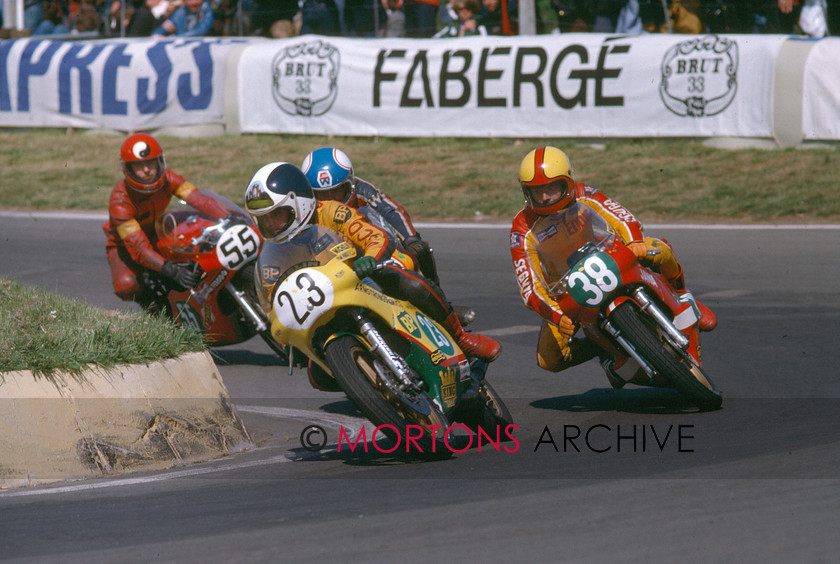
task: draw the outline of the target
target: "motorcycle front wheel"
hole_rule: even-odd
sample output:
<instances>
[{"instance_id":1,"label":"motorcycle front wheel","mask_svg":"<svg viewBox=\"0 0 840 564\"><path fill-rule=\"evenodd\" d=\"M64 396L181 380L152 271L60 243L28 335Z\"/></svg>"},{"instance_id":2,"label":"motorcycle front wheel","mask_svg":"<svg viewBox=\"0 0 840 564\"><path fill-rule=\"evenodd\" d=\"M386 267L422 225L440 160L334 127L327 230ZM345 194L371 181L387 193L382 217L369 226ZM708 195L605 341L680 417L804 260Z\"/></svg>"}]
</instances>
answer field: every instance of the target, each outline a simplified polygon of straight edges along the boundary
<instances>
[{"instance_id":1,"label":"motorcycle front wheel","mask_svg":"<svg viewBox=\"0 0 840 564\"><path fill-rule=\"evenodd\" d=\"M450 425L448 420L425 392L397 390L397 377L353 335L344 335L330 342L325 349L327 363L346 394L361 412L385 434L390 439L400 445L405 452L430 456L439 455L445 456L451 452L446 445ZM421 438L408 441L409 425L418 425L424 430ZM410 436L417 437L415 429Z\"/></svg>"},{"instance_id":2,"label":"motorcycle front wheel","mask_svg":"<svg viewBox=\"0 0 840 564\"><path fill-rule=\"evenodd\" d=\"M458 419L474 430L480 427L489 436L504 440L506 427L513 424L513 418L504 402L489 382L483 381L479 386L475 405L469 405L463 416Z\"/></svg>"},{"instance_id":3,"label":"motorcycle front wheel","mask_svg":"<svg viewBox=\"0 0 840 564\"><path fill-rule=\"evenodd\" d=\"M667 380L673 387L703 411L709 411L719 409L722 403L722 395L702 369L689 359L683 351L675 349L665 338L660 336L653 322L649 323L643 321L644 317L632 302L625 302L617 307L610 316L610 321L663 378Z\"/></svg>"}]
</instances>

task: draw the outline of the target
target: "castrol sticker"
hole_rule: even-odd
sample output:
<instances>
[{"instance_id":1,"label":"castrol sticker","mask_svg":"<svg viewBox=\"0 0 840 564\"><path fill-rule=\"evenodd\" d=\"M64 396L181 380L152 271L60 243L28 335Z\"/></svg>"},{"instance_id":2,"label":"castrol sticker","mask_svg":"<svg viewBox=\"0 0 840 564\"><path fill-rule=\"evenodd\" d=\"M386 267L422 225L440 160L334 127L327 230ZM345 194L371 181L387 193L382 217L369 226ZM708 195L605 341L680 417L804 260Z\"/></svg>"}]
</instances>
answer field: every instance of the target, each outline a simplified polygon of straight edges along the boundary
<instances>
[{"instance_id":1,"label":"castrol sticker","mask_svg":"<svg viewBox=\"0 0 840 564\"><path fill-rule=\"evenodd\" d=\"M280 324L289 329L296 330L305 330L310 328L320 316L327 312L332 308L334 300L334 287L328 276L314 269L302 269L294 273L283 281L278 288L274 298L273 309Z\"/></svg>"}]
</instances>

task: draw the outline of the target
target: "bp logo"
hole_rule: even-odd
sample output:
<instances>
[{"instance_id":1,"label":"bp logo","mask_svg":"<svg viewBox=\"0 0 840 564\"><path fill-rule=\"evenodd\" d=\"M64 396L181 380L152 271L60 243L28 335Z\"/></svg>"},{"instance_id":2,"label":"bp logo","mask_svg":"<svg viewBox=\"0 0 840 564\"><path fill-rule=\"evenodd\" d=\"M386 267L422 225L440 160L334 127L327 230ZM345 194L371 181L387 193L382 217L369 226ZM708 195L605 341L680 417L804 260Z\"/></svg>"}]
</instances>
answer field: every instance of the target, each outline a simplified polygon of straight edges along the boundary
<instances>
[{"instance_id":1,"label":"bp logo","mask_svg":"<svg viewBox=\"0 0 840 564\"><path fill-rule=\"evenodd\" d=\"M272 84L274 100L285 113L292 115L309 117L322 115L330 109L337 96L337 82L340 58L337 48L320 40L315 40L290 46L279 52L272 62L273 79Z\"/></svg>"},{"instance_id":2,"label":"bp logo","mask_svg":"<svg viewBox=\"0 0 840 564\"><path fill-rule=\"evenodd\" d=\"M661 63L661 81L659 90L661 99L670 111L680 116L698 117L711 116L721 113L734 99L737 88L738 53L737 44L733 40L712 35L698 38L676 44L667 51Z\"/></svg>"}]
</instances>

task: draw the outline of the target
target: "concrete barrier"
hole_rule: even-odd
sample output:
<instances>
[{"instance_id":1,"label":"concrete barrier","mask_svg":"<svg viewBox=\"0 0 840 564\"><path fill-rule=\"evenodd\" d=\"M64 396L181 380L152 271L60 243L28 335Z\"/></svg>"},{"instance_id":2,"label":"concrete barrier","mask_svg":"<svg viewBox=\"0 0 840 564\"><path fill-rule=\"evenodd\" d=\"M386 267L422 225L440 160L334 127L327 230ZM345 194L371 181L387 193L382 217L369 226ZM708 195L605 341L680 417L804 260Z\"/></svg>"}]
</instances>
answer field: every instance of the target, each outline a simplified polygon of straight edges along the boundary
<instances>
[{"instance_id":1,"label":"concrete barrier","mask_svg":"<svg viewBox=\"0 0 840 564\"><path fill-rule=\"evenodd\" d=\"M209 352L187 354L178 359L144 365L123 366L108 370L92 368L77 376L60 373L50 378L37 378L29 371L0 373L0 488L42 484L62 480L109 476L133 471L161 469L215 458L249 447L251 441Z\"/></svg>"}]
</instances>

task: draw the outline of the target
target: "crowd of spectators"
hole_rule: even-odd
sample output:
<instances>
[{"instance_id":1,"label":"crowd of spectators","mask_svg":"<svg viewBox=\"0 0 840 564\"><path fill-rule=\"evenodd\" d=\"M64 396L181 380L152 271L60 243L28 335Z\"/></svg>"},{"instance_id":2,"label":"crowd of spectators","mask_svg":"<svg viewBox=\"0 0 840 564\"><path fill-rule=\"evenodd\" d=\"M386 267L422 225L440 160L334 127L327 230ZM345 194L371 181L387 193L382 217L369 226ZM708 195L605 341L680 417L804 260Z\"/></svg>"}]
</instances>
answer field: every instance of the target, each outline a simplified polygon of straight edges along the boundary
<instances>
[{"instance_id":1,"label":"crowd of spectators","mask_svg":"<svg viewBox=\"0 0 840 564\"><path fill-rule=\"evenodd\" d=\"M32 35L87 33L98 36L259 36L278 38L309 34L354 37L457 37L476 34L515 35L518 30L517 0L24 0L24 27ZM814 36L840 35L840 0L535 0L537 33L599 32L622 33L776 33Z\"/></svg>"}]
</instances>

